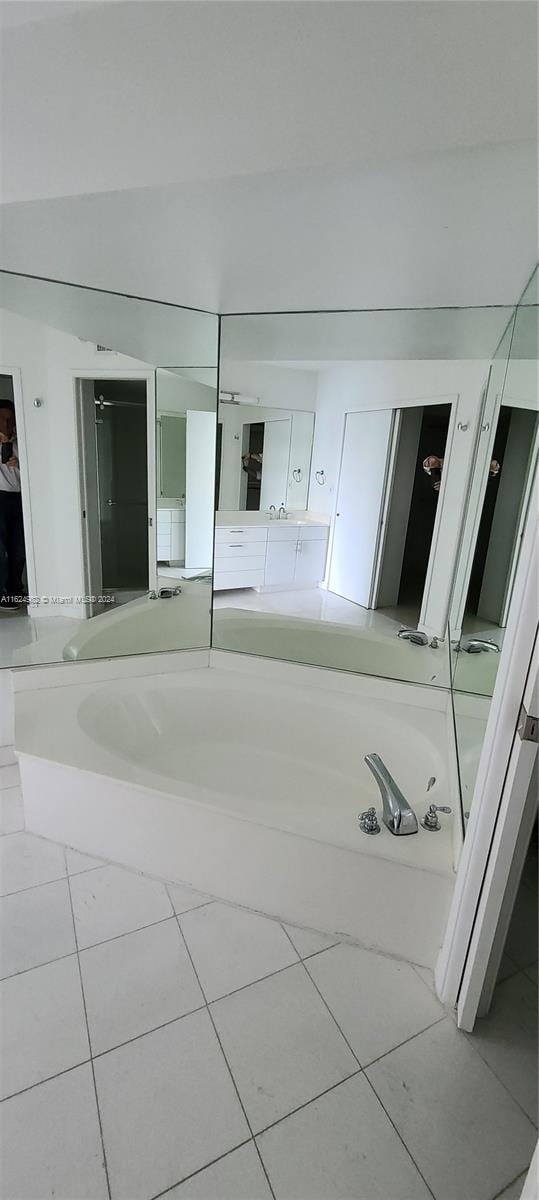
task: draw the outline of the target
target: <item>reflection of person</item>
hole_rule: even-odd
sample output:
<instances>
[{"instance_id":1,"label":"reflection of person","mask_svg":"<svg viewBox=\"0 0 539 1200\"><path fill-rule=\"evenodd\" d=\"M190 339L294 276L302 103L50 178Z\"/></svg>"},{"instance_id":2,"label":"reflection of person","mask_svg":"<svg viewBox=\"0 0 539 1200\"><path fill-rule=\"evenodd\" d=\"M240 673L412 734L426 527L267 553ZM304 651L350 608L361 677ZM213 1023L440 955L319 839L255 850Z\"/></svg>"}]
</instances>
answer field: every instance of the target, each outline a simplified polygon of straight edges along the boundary
<instances>
[{"instance_id":1,"label":"reflection of person","mask_svg":"<svg viewBox=\"0 0 539 1200\"><path fill-rule=\"evenodd\" d=\"M0 613L17 611L20 605L23 588L22 578L25 564L25 551L18 452L15 425L15 411L12 402L8 400L0 400L0 444L11 444L11 454L6 462L0 461Z\"/></svg>"},{"instance_id":2,"label":"reflection of person","mask_svg":"<svg viewBox=\"0 0 539 1200\"><path fill-rule=\"evenodd\" d=\"M433 479L433 487L435 491L439 492L441 483L441 474L443 467L444 459L434 455L429 455L424 460L422 465L424 470L427 474L431 475L433 471L440 473ZM490 464L489 473L492 476L498 476L500 469L500 463L496 460L492 459Z\"/></svg>"},{"instance_id":3,"label":"reflection of person","mask_svg":"<svg viewBox=\"0 0 539 1200\"><path fill-rule=\"evenodd\" d=\"M242 463L243 469L248 475L249 481L260 481L262 476L262 453L254 453L250 452L242 455Z\"/></svg>"}]
</instances>

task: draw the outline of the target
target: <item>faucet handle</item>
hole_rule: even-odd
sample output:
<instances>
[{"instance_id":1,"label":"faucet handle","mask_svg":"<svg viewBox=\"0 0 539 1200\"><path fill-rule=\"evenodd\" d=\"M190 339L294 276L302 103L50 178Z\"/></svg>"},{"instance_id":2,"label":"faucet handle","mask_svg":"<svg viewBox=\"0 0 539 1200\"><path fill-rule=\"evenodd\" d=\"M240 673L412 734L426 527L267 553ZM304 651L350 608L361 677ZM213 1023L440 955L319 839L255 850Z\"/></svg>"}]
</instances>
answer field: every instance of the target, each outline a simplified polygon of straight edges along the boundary
<instances>
[{"instance_id":1,"label":"faucet handle","mask_svg":"<svg viewBox=\"0 0 539 1200\"><path fill-rule=\"evenodd\" d=\"M375 807L371 807L358 815L360 831L369 834L376 834L380 832L380 827L376 813Z\"/></svg>"},{"instance_id":2,"label":"faucet handle","mask_svg":"<svg viewBox=\"0 0 539 1200\"><path fill-rule=\"evenodd\" d=\"M439 831L441 828L441 824L437 815L438 812L442 812L448 814L453 810L448 806L441 806L434 804L430 804L424 816L420 821L422 827L429 831Z\"/></svg>"}]
</instances>

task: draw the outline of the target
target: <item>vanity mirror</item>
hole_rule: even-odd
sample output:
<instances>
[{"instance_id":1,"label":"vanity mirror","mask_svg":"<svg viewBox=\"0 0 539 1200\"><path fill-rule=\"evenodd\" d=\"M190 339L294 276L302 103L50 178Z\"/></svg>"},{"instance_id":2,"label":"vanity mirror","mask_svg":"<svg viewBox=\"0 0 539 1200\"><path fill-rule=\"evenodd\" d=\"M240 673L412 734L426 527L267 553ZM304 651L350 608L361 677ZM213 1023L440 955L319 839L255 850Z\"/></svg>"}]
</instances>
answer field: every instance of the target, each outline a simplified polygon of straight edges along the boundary
<instances>
[{"instance_id":1,"label":"vanity mirror","mask_svg":"<svg viewBox=\"0 0 539 1200\"><path fill-rule=\"evenodd\" d=\"M501 339L491 367L481 412L450 611L449 638L451 644L453 701L459 767L464 813L468 815L510 607L522 540L536 474L539 449L538 382L538 314L537 275L536 271Z\"/></svg>"},{"instance_id":2,"label":"vanity mirror","mask_svg":"<svg viewBox=\"0 0 539 1200\"><path fill-rule=\"evenodd\" d=\"M446 626L469 477L492 354L512 314L509 308L323 313L265 314L222 317L213 643L216 647L444 687L449 687L449 654Z\"/></svg>"},{"instance_id":3,"label":"vanity mirror","mask_svg":"<svg viewBox=\"0 0 539 1200\"><path fill-rule=\"evenodd\" d=\"M0 607L0 658L3 666L79 660L209 646L213 541L218 319L214 315L100 291L1 273L0 413L2 438L15 443L16 463L3 465L0 495L7 549Z\"/></svg>"}]
</instances>

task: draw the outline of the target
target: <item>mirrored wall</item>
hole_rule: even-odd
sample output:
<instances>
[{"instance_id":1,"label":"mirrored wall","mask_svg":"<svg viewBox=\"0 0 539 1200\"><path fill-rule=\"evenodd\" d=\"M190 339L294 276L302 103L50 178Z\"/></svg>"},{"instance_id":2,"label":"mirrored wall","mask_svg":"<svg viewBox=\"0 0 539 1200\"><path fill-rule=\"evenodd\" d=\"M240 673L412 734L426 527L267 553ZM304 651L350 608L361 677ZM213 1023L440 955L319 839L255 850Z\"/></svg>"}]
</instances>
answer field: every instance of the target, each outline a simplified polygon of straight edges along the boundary
<instances>
[{"instance_id":1,"label":"mirrored wall","mask_svg":"<svg viewBox=\"0 0 539 1200\"><path fill-rule=\"evenodd\" d=\"M481 410L450 612L449 639L451 646L453 704L464 817L468 818L488 715L508 619L522 541L539 454L538 375L538 279L536 270L501 338L491 368Z\"/></svg>"},{"instance_id":2,"label":"mirrored wall","mask_svg":"<svg viewBox=\"0 0 539 1200\"><path fill-rule=\"evenodd\" d=\"M0 664L5 666L93 659L210 646L214 506L218 317L210 314L114 294L2 273L0 277L0 442L0 535L4 552L0 562Z\"/></svg>"},{"instance_id":3,"label":"mirrored wall","mask_svg":"<svg viewBox=\"0 0 539 1200\"><path fill-rule=\"evenodd\" d=\"M476 447L494 355L512 318L511 308L489 309L247 315L222 318L218 433L213 642L214 647L448 688L451 680L447 622Z\"/></svg>"}]
</instances>

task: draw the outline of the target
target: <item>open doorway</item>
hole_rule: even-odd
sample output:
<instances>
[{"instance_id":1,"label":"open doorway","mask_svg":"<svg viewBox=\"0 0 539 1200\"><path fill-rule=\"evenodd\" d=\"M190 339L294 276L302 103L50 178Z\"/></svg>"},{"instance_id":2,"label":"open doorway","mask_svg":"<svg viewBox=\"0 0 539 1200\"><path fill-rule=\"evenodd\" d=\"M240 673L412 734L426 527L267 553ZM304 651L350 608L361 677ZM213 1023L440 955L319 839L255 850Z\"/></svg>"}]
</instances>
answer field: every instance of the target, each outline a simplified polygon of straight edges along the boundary
<instances>
[{"instance_id":1,"label":"open doorway","mask_svg":"<svg viewBox=\"0 0 539 1200\"><path fill-rule=\"evenodd\" d=\"M144 379L79 379L78 416L85 579L88 617L134 599L149 590L149 562L148 423L147 383Z\"/></svg>"},{"instance_id":2,"label":"open doorway","mask_svg":"<svg viewBox=\"0 0 539 1200\"><path fill-rule=\"evenodd\" d=\"M423 465L426 459L437 459L441 465L444 457L451 411L451 404L428 405L421 410L421 420L413 470L413 479L397 600L398 607L407 613L407 623L417 624L421 608L434 530L440 488L442 465L434 466L428 474ZM419 415L415 408L411 414Z\"/></svg>"},{"instance_id":3,"label":"open doorway","mask_svg":"<svg viewBox=\"0 0 539 1200\"><path fill-rule=\"evenodd\" d=\"M242 476L240 492L240 509L250 511L259 511L261 504L262 470L263 460L265 424L261 422L243 424L242 449Z\"/></svg>"},{"instance_id":4,"label":"open doorway","mask_svg":"<svg viewBox=\"0 0 539 1200\"><path fill-rule=\"evenodd\" d=\"M538 416L533 410L506 405L501 407L494 442L466 600L463 629L478 623L486 628L505 627L512 582L520 545L525 508L537 452Z\"/></svg>"}]
</instances>

